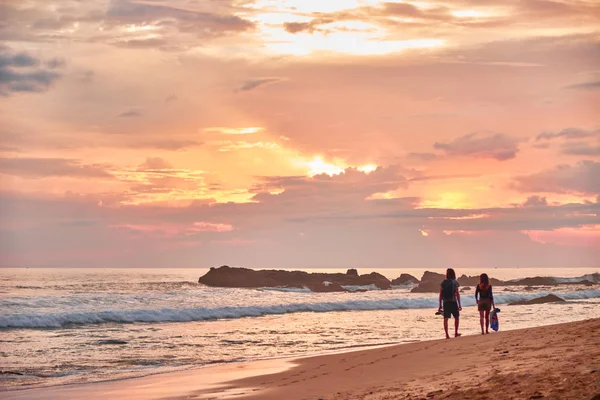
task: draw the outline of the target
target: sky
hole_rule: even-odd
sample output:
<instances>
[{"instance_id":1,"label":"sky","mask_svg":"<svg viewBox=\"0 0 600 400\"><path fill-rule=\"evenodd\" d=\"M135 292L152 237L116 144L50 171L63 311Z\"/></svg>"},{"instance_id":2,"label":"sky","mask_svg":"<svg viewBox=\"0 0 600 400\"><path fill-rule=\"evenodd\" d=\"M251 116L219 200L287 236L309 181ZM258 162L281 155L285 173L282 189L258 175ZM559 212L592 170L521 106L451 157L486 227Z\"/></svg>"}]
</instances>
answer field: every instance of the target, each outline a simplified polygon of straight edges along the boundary
<instances>
[{"instance_id":1,"label":"sky","mask_svg":"<svg viewBox=\"0 0 600 400\"><path fill-rule=\"evenodd\" d=\"M420 1L336 0L0 0L0 265L36 267L207 267L225 264L255 268L411 268L600 267L600 3L596 0L428 0Z\"/></svg>"}]
</instances>

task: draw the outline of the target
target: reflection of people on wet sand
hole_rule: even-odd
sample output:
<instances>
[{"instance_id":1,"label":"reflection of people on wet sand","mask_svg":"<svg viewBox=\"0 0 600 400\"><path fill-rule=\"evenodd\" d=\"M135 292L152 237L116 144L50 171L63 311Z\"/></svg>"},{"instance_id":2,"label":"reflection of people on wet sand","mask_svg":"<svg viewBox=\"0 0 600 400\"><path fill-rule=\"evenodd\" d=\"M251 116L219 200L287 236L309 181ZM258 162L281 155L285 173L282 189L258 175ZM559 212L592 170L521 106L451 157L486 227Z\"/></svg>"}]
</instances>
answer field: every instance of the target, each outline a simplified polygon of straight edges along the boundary
<instances>
[{"instance_id":1,"label":"reflection of people on wet sand","mask_svg":"<svg viewBox=\"0 0 600 400\"><path fill-rule=\"evenodd\" d=\"M489 322L490 310L495 308L493 297L492 288L490 284L488 275L484 273L480 275L480 283L476 286L475 297L480 315L481 333L484 334L484 313L485 315L485 334L489 334Z\"/></svg>"},{"instance_id":2,"label":"reflection of people on wet sand","mask_svg":"<svg viewBox=\"0 0 600 400\"><path fill-rule=\"evenodd\" d=\"M444 324L444 328L447 340L450 338L448 331L448 320L451 316L454 317L455 323L455 338L462 335L458 333L459 323L459 313L462 309L460 302L460 295L458 289L460 285L456 278L455 271L450 267L446 272L446 279L440 283L439 308L441 312L443 304Z\"/></svg>"}]
</instances>

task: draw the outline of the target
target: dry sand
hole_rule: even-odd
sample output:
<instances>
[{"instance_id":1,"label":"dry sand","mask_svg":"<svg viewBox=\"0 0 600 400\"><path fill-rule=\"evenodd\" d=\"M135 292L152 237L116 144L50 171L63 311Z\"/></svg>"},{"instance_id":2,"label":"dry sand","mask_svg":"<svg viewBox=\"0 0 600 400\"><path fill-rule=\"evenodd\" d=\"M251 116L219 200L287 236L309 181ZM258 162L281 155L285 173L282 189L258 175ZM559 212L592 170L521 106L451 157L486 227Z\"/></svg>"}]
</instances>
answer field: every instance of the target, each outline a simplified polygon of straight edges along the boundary
<instances>
[{"instance_id":1,"label":"dry sand","mask_svg":"<svg viewBox=\"0 0 600 400\"><path fill-rule=\"evenodd\" d=\"M345 353L310 357L293 360L270 360L229 365L127 380L0 393L2 399L125 399L129 400L144 399L220 399L224 398L274 400L316 400L463 399L555 399L600 400L600 319L536 328L399 345Z\"/></svg>"}]
</instances>

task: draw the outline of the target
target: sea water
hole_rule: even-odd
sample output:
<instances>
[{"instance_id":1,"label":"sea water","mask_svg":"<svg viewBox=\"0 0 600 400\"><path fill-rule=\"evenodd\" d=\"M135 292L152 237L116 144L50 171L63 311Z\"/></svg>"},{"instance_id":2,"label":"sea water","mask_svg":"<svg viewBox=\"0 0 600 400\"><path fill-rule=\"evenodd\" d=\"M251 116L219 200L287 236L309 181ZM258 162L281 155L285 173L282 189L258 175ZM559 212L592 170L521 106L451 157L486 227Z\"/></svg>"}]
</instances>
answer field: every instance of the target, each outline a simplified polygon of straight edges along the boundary
<instances>
[{"instance_id":1,"label":"sea water","mask_svg":"<svg viewBox=\"0 0 600 400\"><path fill-rule=\"evenodd\" d=\"M245 289L213 288L198 284L198 277L208 271L200 269L48 269L0 268L0 390L5 390L133 377L229 362L340 351L364 347L443 338L441 317L434 315L438 305L437 293L410 293L410 287L349 293L314 293L304 290ZM500 320L501 331L600 317L600 286L565 285L530 289L509 286L494 288L496 305L501 307ZM567 278L597 272L593 269L498 269L488 272L490 276L504 280L529 276L559 276ZM465 334L479 333L479 315L474 306L473 289L462 293L461 331ZM551 293L558 295L568 302L530 306L507 306L509 302L532 299ZM420 277L423 270L380 269L379 272L392 279L404 272ZM477 270L459 270L459 274L476 275ZM342 270L319 270L319 272L346 272Z\"/></svg>"}]
</instances>

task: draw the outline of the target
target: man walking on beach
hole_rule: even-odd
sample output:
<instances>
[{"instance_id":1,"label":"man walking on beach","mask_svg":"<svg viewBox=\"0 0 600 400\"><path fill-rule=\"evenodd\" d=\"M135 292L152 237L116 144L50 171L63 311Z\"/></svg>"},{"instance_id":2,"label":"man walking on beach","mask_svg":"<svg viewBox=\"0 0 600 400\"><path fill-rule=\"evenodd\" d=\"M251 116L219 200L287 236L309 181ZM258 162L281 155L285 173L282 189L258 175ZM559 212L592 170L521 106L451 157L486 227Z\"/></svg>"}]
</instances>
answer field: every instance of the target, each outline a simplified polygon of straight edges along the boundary
<instances>
[{"instance_id":1,"label":"man walking on beach","mask_svg":"<svg viewBox=\"0 0 600 400\"><path fill-rule=\"evenodd\" d=\"M462 335L458 333L459 323L459 313L462 309L460 302L460 295L458 289L459 283L456 279L455 271L451 268L448 268L446 272L446 279L440 283L439 308L441 312L443 304L444 324L444 328L447 340L450 338L448 331L448 319L453 315L455 322L455 338Z\"/></svg>"}]
</instances>

